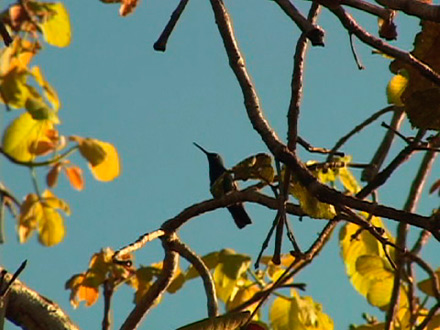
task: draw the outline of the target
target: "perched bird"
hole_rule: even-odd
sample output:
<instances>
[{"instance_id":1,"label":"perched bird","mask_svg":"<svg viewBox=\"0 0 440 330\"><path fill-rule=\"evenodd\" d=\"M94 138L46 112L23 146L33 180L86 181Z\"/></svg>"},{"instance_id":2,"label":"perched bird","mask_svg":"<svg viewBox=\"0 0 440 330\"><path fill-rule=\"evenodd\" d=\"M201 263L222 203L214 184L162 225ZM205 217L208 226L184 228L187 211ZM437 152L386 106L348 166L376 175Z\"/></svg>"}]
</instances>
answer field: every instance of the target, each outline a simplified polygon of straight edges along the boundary
<instances>
[{"instance_id":1,"label":"perched bird","mask_svg":"<svg viewBox=\"0 0 440 330\"><path fill-rule=\"evenodd\" d=\"M221 175L227 171L222 158L219 154L206 151L203 147L194 142L194 145L207 155L209 166L210 187L212 188L215 182ZM227 208L231 214L237 227L240 229L247 225L253 223L244 208L243 203L237 203ZM223 194L237 189L237 185L233 180L230 174L227 174L223 181ZM213 192L214 197L220 197L214 195Z\"/></svg>"}]
</instances>

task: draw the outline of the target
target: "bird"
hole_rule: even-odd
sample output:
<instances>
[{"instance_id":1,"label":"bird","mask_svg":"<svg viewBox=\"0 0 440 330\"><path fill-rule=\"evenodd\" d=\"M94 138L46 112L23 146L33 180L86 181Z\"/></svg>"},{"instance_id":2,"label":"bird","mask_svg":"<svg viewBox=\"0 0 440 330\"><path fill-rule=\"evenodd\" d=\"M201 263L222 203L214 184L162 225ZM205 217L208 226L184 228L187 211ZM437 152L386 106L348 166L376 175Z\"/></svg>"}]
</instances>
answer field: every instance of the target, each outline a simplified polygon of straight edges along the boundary
<instances>
[{"instance_id":1,"label":"bird","mask_svg":"<svg viewBox=\"0 0 440 330\"><path fill-rule=\"evenodd\" d=\"M222 158L219 154L215 153L209 152L199 145L193 141L193 144L203 152L207 156L209 164L209 169L210 187L212 188L217 179L224 174L227 170L225 167L224 162ZM240 229L244 228L247 225L252 223L251 219L244 208L243 203L240 202L235 204L228 207L227 208L230 213L231 214L236 225ZM223 194L233 191L237 190L238 188L236 184L233 180L231 175L227 173L223 181ZM211 188L211 193L213 194L214 198L219 197L214 194Z\"/></svg>"}]
</instances>

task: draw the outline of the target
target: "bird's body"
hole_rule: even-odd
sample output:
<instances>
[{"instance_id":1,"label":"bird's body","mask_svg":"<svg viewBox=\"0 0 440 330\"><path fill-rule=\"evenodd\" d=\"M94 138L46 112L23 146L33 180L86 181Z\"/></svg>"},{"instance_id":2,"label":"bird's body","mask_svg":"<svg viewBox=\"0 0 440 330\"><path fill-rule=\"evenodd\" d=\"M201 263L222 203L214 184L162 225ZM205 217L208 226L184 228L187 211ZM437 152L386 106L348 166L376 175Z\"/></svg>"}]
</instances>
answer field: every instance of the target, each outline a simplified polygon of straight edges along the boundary
<instances>
[{"instance_id":1,"label":"bird's body","mask_svg":"<svg viewBox=\"0 0 440 330\"><path fill-rule=\"evenodd\" d=\"M222 157L218 154L209 152L207 151L198 144L194 143L194 145L204 152L207 156L209 164L209 168L210 186L212 188L217 179L224 174L227 170L225 167ZM238 203L233 205L232 205L227 208L231 214L238 228L242 228L249 224L253 223L244 208L243 203ZM216 194L211 188L211 191L214 197L221 197L219 195L225 194L233 190L237 190L237 186L233 180L230 174L226 174L225 178L223 180L223 185L221 194Z\"/></svg>"}]
</instances>

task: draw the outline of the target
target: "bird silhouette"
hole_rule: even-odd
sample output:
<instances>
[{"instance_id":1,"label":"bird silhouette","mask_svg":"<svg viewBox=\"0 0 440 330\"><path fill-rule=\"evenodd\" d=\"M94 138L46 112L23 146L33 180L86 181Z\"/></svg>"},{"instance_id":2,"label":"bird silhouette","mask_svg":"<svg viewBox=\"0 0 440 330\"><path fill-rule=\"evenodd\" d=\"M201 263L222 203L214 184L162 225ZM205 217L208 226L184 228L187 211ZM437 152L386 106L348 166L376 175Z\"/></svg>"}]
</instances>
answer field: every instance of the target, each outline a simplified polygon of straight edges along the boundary
<instances>
[{"instance_id":1,"label":"bird silhouette","mask_svg":"<svg viewBox=\"0 0 440 330\"><path fill-rule=\"evenodd\" d=\"M225 167L224 162L222 158L219 154L215 153L209 152L199 145L194 142L194 145L207 155L209 166L210 187L212 187L217 179L224 174L227 170ZM243 203L237 203L232 205L227 208L231 214L237 227L241 229L247 225L252 223L251 219L247 213L244 208ZM231 191L237 190L237 185L233 180L231 174L226 174L226 175L223 181L223 190L221 195L225 194ZM215 198L221 196L215 196L211 189L211 192Z\"/></svg>"}]
</instances>

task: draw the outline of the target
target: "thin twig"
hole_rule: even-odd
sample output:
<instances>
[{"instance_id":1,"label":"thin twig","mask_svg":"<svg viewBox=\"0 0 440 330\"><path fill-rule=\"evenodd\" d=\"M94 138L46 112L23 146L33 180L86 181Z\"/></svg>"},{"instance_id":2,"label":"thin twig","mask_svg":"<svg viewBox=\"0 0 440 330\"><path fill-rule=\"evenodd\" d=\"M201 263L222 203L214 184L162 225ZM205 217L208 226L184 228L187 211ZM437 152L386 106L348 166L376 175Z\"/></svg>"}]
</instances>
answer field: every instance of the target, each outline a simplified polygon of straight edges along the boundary
<instances>
[{"instance_id":1,"label":"thin twig","mask_svg":"<svg viewBox=\"0 0 440 330\"><path fill-rule=\"evenodd\" d=\"M332 153L331 154L335 156L344 157L345 155L343 152L339 152L323 148L318 147L314 147L311 145L309 143L299 136L297 137L297 141L303 148L312 153L328 154Z\"/></svg>"},{"instance_id":2,"label":"thin twig","mask_svg":"<svg viewBox=\"0 0 440 330\"><path fill-rule=\"evenodd\" d=\"M327 161L331 161L331 160L336 153L350 138L375 121L380 117L385 114L389 112L394 111L394 106L389 106L375 113L360 124L355 127L348 133L338 140L334 146L331 150L329 157L328 156Z\"/></svg>"},{"instance_id":3,"label":"thin twig","mask_svg":"<svg viewBox=\"0 0 440 330\"><path fill-rule=\"evenodd\" d=\"M419 130L413 142L404 148L390 163L386 168L375 176L374 180L370 181L361 191L357 193L356 197L362 199L366 198L369 194L385 183L396 169L410 158L411 154L413 154L420 140L422 139L425 132L424 130Z\"/></svg>"},{"instance_id":4,"label":"thin twig","mask_svg":"<svg viewBox=\"0 0 440 330\"><path fill-rule=\"evenodd\" d=\"M102 323L102 329L105 330L110 330L111 328L111 301L114 291L114 286L113 282L108 279L104 281L103 289L104 303L104 317Z\"/></svg>"},{"instance_id":5,"label":"thin twig","mask_svg":"<svg viewBox=\"0 0 440 330\"><path fill-rule=\"evenodd\" d=\"M432 307L429 312L428 315L426 315L422 322L414 329L416 330L424 330L429 324L432 319L440 308L440 303L438 303Z\"/></svg>"},{"instance_id":6,"label":"thin twig","mask_svg":"<svg viewBox=\"0 0 440 330\"><path fill-rule=\"evenodd\" d=\"M360 58L358 55L356 51L355 44L354 46L353 34L351 33L349 33L349 42L352 54L354 58L356 63L359 70L364 70L365 68L361 62Z\"/></svg>"},{"instance_id":7,"label":"thin twig","mask_svg":"<svg viewBox=\"0 0 440 330\"><path fill-rule=\"evenodd\" d=\"M197 271L201 277L204 285L205 291L207 297L207 301L208 317L214 317L218 315L218 304L216 294L215 286L211 274L205 264L200 257L196 254L186 245L182 242L177 237L170 243L170 247L188 261Z\"/></svg>"},{"instance_id":8,"label":"thin twig","mask_svg":"<svg viewBox=\"0 0 440 330\"><path fill-rule=\"evenodd\" d=\"M302 96L305 58L308 47L307 40L307 36L305 32L303 32L297 42L294 56L293 71L291 85L291 94L289 108L287 117L288 119L288 131L287 135L288 139L288 148L293 151L295 151L297 142L303 145L307 145L304 140L298 137L298 121ZM317 21L318 16L320 12L320 6L316 3L312 3L308 16L308 21L310 25ZM290 1L286 0L289 4Z\"/></svg>"},{"instance_id":9,"label":"thin twig","mask_svg":"<svg viewBox=\"0 0 440 330\"><path fill-rule=\"evenodd\" d=\"M19 267L14 273L10 280L0 291L0 299L6 296L11 287L14 282L19 276L26 266L27 262L27 260L24 260Z\"/></svg>"},{"instance_id":10,"label":"thin twig","mask_svg":"<svg viewBox=\"0 0 440 330\"><path fill-rule=\"evenodd\" d=\"M165 235L165 231L159 229L152 232L141 235L135 242L131 243L115 252L112 258L113 262L120 264L125 264L132 262L122 259L123 256L139 250L149 242L161 237Z\"/></svg>"},{"instance_id":11,"label":"thin twig","mask_svg":"<svg viewBox=\"0 0 440 330\"><path fill-rule=\"evenodd\" d=\"M397 132L401 125L405 117L405 114L402 107L395 107L390 126L394 131L387 131L382 141L372 159L370 163L370 166L363 171L361 176L361 180L369 182L369 181L373 180L381 168L388 154L392 144L394 140L394 136L393 132Z\"/></svg>"},{"instance_id":12,"label":"thin twig","mask_svg":"<svg viewBox=\"0 0 440 330\"><path fill-rule=\"evenodd\" d=\"M259 268L259 263L262 256L265 250L268 246L271 238L279 220L279 214L278 212L268 233L267 234L265 239L262 244L262 246L254 264L254 268L257 269Z\"/></svg>"},{"instance_id":13,"label":"thin twig","mask_svg":"<svg viewBox=\"0 0 440 330\"><path fill-rule=\"evenodd\" d=\"M160 36L153 46L154 50L164 52L166 49L167 42L173 30L185 8L189 0L180 0L179 4L173 12L168 22Z\"/></svg>"},{"instance_id":14,"label":"thin twig","mask_svg":"<svg viewBox=\"0 0 440 330\"><path fill-rule=\"evenodd\" d=\"M8 154L0 147L0 153L4 155L8 160L17 165L25 166L30 168L47 166L50 165L54 164L67 157L74 152L80 148L77 144L65 152L57 156L52 159L45 161L39 162L25 161L21 161L16 159Z\"/></svg>"},{"instance_id":15,"label":"thin twig","mask_svg":"<svg viewBox=\"0 0 440 330\"><path fill-rule=\"evenodd\" d=\"M348 32L356 35L358 39L376 49L390 56L400 60L410 65L415 69L423 76L438 85L440 85L440 75L429 66L421 61L411 54L389 44L367 32L340 6L333 8L329 8L339 19Z\"/></svg>"}]
</instances>

